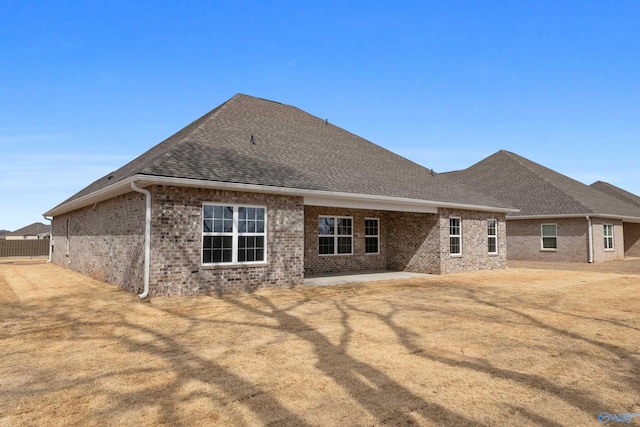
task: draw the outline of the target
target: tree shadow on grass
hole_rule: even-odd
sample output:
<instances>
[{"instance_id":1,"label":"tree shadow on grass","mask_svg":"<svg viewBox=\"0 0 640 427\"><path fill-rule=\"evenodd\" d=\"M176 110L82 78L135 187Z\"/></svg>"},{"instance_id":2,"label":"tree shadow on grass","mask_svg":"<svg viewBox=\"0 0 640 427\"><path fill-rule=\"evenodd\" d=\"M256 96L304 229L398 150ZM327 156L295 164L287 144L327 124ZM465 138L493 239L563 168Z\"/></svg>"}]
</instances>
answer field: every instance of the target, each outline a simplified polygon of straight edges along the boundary
<instances>
[{"instance_id":1,"label":"tree shadow on grass","mask_svg":"<svg viewBox=\"0 0 640 427\"><path fill-rule=\"evenodd\" d=\"M157 359L161 360L163 366L112 370L107 363L94 367L95 371L87 374L58 372L55 362L52 367L39 366L29 372L30 380L18 387L13 386L3 387L2 393L7 404L17 405L27 400L36 401L50 394L66 389L90 389L94 397L102 396L108 402L82 423L107 422L124 413L131 412L139 413L147 409L160 408L159 420L164 425L187 425L180 415L180 405L199 398L220 399L220 395L212 395L206 391L195 391L185 394L184 390L194 383L202 383L215 386L224 397L224 405L235 404L242 405L266 425L275 424L279 425L302 426L309 425L300 416L287 409L273 396L258 386L213 361L199 356L188 346L167 334L160 333L153 328L127 321L125 315L113 312L113 319L109 322L89 320L85 317L70 315L75 309L64 298L49 299L47 308L19 306L8 307L12 318L3 320L11 322L31 322L34 315L40 318L39 325L21 333L22 340L37 339L42 347L58 343L62 339L69 344L69 351L73 351L74 343L90 340L108 340L109 347L124 348L123 357L131 357L139 367L141 360L148 360L151 366L157 366ZM134 383L129 390L118 390L104 385L110 381L121 384L127 376L135 377L141 375L151 380L158 376L158 385L145 384L141 387ZM44 339L41 334L50 332L46 324L53 324L68 330L63 338L57 335ZM0 356L0 361L7 360L8 355ZM113 332L105 334L105 329L113 329ZM4 413L11 413L8 406ZM137 335L145 340L134 339ZM233 411L233 405L226 409Z\"/></svg>"},{"instance_id":2,"label":"tree shadow on grass","mask_svg":"<svg viewBox=\"0 0 640 427\"><path fill-rule=\"evenodd\" d=\"M340 314L343 331L339 344L334 344L324 335L299 318L288 312L301 303L282 309L278 308L272 301L263 296L256 295L253 297L269 309L263 310L250 306L239 299L230 298L225 299L237 307L252 314L276 320L278 325L268 327L286 332L312 345L317 360L316 368L346 391L358 404L381 424L413 424L417 422L411 413L415 413L438 424L447 425L482 425L482 424L460 415L441 405L425 400L397 382L380 370L356 359L345 352L352 330L349 324L349 312L336 303L335 305Z\"/></svg>"},{"instance_id":3,"label":"tree shadow on grass","mask_svg":"<svg viewBox=\"0 0 640 427\"><path fill-rule=\"evenodd\" d=\"M416 338L420 336L395 320L396 316L406 311L407 306L398 306L388 301L389 310L385 313L361 309L353 305L346 304L349 310L373 316L377 318L393 331L398 340L406 349L409 354L456 368L463 368L490 375L492 377L515 382L525 387L537 390L541 393L551 394L568 404L586 413L596 413L601 407L601 402L584 391L569 387L559 385L542 376L498 367L481 358L472 358L467 356L463 359L435 354L417 343ZM525 323L569 339L583 342L609 352L617 358L623 360L629 357L630 353L622 347L602 342L547 324L524 312L480 297L476 291L466 291L466 298L479 306L483 306L510 313L523 319ZM523 408L512 406L513 410L525 415L531 421L541 425L556 425L555 422L531 413ZM640 383L636 378L630 377L624 379L625 383L639 391ZM460 287L450 287L453 292L460 293ZM477 321L484 321L481 317Z\"/></svg>"}]
</instances>

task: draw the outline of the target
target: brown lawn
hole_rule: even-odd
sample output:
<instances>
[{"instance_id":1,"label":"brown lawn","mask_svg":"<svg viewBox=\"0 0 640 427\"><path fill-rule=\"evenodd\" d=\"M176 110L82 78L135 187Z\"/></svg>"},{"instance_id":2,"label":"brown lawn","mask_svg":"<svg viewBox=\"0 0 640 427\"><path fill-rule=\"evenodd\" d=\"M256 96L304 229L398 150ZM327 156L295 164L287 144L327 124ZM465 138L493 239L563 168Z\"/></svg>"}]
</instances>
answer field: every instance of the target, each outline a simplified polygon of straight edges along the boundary
<instances>
[{"instance_id":1,"label":"brown lawn","mask_svg":"<svg viewBox=\"0 0 640 427\"><path fill-rule=\"evenodd\" d=\"M222 297L154 298L141 303L136 296L51 264L22 262L0 264L0 425L279 425L599 425L598 413L640 413L640 261L629 261L626 273L518 268L397 281L287 290L272 290Z\"/></svg>"}]
</instances>

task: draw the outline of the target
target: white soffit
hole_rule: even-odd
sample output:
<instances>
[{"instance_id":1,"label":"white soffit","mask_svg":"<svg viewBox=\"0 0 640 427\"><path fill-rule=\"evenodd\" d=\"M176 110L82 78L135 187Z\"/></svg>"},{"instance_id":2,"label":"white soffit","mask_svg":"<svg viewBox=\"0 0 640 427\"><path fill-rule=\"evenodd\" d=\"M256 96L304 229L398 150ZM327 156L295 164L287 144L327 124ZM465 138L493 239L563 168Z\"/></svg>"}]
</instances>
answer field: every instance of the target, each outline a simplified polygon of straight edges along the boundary
<instances>
[{"instance_id":1,"label":"white soffit","mask_svg":"<svg viewBox=\"0 0 640 427\"><path fill-rule=\"evenodd\" d=\"M423 205L385 201L365 200L342 198L337 198L318 196L304 196L304 205L326 207L332 207L358 209L379 210L407 212L430 213L434 214L439 212L437 207Z\"/></svg>"}]
</instances>

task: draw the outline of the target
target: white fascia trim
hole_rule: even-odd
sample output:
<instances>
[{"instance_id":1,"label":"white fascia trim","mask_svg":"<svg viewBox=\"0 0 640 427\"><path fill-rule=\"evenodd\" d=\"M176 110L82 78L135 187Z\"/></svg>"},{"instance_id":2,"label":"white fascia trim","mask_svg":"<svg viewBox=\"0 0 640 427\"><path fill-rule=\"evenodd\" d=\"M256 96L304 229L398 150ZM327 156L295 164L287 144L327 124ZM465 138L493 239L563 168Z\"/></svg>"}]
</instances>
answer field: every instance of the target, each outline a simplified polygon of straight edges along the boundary
<instances>
[{"instance_id":1,"label":"white fascia trim","mask_svg":"<svg viewBox=\"0 0 640 427\"><path fill-rule=\"evenodd\" d=\"M46 216L56 216L68 212L124 194L133 191L130 184L139 180L139 176L132 176L109 186L59 206L54 208L43 214Z\"/></svg>"},{"instance_id":2,"label":"white fascia trim","mask_svg":"<svg viewBox=\"0 0 640 427\"><path fill-rule=\"evenodd\" d=\"M625 222L640 223L640 217L635 217L618 215L610 214L594 214L591 213L587 214L567 214L533 215L513 216L507 215L506 220L519 220L552 219L560 219L581 218L585 218L587 215L592 218L604 218L617 219L621 220Z\"/></svg>"},{"instance_id":3,"label":"white fascia trim","mask_svg":"<svg viewBox=\"0 0 640 427\"><path fill-rule=\"evenodd\" d=\"M390 210L396 210L424 212L437 212L437 208L446 208L481 211L509 213L519 212L517 209L434 201L430 201L406 198L314 190L226 182L157 176L145 175L136 175L48 211L45 215L54 216L123 194L131 191L131 182L136 182L138 186L143 187L154 185L167 185L171 186L216 189L247 192L299 196L305 197L305 204L312 204L307 202L332 199L344 205L352 203L349 207L354 208L368 203L380 206L387 205Z\"/></svg>"}]
</instances>

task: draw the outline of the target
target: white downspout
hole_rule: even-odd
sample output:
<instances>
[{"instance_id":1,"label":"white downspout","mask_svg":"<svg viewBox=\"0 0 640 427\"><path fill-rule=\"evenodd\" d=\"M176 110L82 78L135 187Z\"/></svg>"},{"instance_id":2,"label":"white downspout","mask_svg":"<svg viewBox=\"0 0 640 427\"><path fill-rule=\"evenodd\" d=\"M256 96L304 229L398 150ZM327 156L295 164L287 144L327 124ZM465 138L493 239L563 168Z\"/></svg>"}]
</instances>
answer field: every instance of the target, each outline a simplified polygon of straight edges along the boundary
<instances>
[{"instance_id":1,"label":"white downspout","mask_svg":"<svg viewBox=\"0 0 640 427\"><path fill-rule=\"evenodd\" d=\"M47 263L48 263L52 262L52 258L53 240L53 236L52 232L53 226L53 217L48 217L45 215L43 215L44 218L50 222L50 229L49 238L50 242L49 247L49 255Z\"/></svg>"},{"instance_id":2,"label":"white downspout","mask_svg":"<svg viewBox=\"0 0 640 427\"><path fill-rule=\"evenodd\" d=\"M586 216L586 217L588 224L588 239L589 263L593 263L593 239L592 222L589 216Z\"/></svg>"},{"instance_id":3,"label":"white downspout","mask_svg":"<svg viewBox=\"0 0 640 427\"><path fill-rule=\"evenodd\" d=\"M137 296L141 299L146 298L149 293L150 256L151 228L151 193L147 190L141 188L136 185L134 181L130 183L133 190L140 193L145 194L146 198L145 230L144 245L144 289L142 293Z\"/></svg>"}]
</instances>

